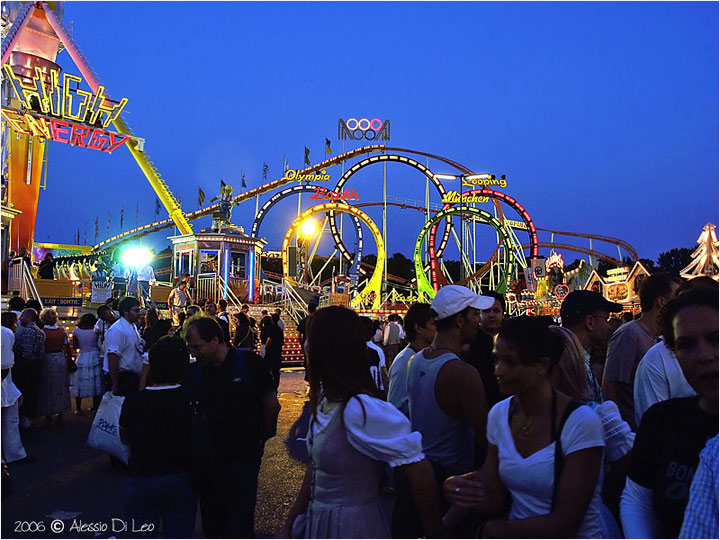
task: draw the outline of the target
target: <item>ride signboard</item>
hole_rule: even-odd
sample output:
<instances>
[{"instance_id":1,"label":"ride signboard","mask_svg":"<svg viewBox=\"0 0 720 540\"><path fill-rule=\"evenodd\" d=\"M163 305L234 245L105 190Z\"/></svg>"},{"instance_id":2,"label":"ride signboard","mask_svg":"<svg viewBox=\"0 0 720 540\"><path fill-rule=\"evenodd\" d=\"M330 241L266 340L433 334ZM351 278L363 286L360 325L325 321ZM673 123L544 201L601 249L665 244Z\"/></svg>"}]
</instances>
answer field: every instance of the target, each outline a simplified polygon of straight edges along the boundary
<instances>
[{"instance_id":1,"label":"ride signboard","mask_svg":"<svg viewBox=\"0 0 720 540\"><path fill-rule=\"evenodd\" d=\"M99 86L97 93L81 89L82 77L64 73L61 84L59 69L49 69L44 74L38 66L32 77L17 74L11 65L3 64L5 78L13 88L20 109L3 107L1 113L3 118L18 134L41 138L111 153L129 141L132 137L105 130L109 125L118 118L128 101L126 97L117 102L110 101L106 95L104 86Z\"/></svg>"},{"instance_id":2,"label":"ride signboard","mask_svg":"<svg viewBox=\"0 0 720 540\"><path fill-rule=\"evenodd\" d=\"M371 120L366 118L356 119L358 118L350 118L346 120L339 118L338 125L338 139L343 140L349 139L357 141L362 140L374 141L381 139L385 141L390 140L390 120L385 120L384 122L377 118Z\"/></svg>"}]
</instances>

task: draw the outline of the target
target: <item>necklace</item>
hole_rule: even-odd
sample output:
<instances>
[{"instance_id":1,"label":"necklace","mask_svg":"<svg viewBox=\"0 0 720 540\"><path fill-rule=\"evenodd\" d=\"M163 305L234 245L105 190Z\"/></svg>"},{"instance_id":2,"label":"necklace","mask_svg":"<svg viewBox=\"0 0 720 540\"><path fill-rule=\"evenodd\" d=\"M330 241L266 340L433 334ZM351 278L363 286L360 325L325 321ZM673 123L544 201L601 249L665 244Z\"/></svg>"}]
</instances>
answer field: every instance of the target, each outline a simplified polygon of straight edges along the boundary
<instances>
[{"instance_id":1,"label":"necklace","mask_svg":"<svg viewBox=\"0 0 720 540\"><path fill-rule=\"evenodd\" d=\"M530 428L532 427L536 420L538 416L534 416L528 423L524 425L520 425L520 432L523 437L528 437L530 432ZM516 402L513 413L514 415L519 410L520 406L519 402Z\"/></svg>"},{"instance_id":2,"label":"necklace","mask_svg":"<svg viewBox=\"0 0 720 540\"><path fill-rule=\"evenodd\" d=\"M525 437L529 436L529 431L533 424L534 424L535 420L538 417L534 417L527 425L522 425L521 428L521 434Z\"/></svg>"}]
</instances>

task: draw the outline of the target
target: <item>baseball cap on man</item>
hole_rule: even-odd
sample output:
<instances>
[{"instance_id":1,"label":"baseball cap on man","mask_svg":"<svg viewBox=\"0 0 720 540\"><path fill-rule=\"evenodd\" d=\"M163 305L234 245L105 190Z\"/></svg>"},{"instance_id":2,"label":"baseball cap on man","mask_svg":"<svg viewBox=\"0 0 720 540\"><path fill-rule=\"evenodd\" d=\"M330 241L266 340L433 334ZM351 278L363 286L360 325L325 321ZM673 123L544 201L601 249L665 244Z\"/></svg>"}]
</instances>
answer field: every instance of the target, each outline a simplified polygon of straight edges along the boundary
<instances>
[{"instance_id":1,"label":"baseball cap on man","mask_svg":"<svg viewBox=\"0 0 720 540\"><path fill-rule=\"evenodd\" d=\"M577 290L569 293L563 301L560 312L561 317L564 324L575 321L583 317L599 311L613 313L621 312L624 308L621 304L609 301L603 297L600 293L587 290Z\"/></svg>"},{"instance_id":2,"label":"baseball cap on man","mask_svg":"<svg viewBox=\"0 0 720 540\"><path fill-rule=\"evenodd\" d=\"M455 285L448 285L441 288L436 294L432 302L432 309L438 314L436 319L441 320L459 313L469 306L478 309L489 309L495 302L495 298L478 295L471 290L463 286Z\"/></svg>"}]
</instances>

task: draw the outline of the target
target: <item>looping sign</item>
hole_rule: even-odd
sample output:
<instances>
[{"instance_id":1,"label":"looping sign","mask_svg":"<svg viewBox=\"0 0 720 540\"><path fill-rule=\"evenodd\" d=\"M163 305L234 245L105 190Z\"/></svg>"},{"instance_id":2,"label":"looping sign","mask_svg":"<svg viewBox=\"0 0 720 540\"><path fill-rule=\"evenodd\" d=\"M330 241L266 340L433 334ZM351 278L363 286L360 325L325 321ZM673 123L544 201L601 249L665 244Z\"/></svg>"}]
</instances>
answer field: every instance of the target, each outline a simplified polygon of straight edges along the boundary
<instances>
[{"instance_id":1,"label":"looping sign","mask_svg":"<svg viewBox=\"0 0 720 540\"><path fill-rule=\"evenodd\" d=\"M386 141L390 139L390 120L385 120L384 122L377 118L371 120L366 118L359 119L355 118L350 118L346 120L339 119L338 126L338 138L342 140L350 139L351 140L364 140L373 141L381 139Z\"/></svg>"}]
</instances>

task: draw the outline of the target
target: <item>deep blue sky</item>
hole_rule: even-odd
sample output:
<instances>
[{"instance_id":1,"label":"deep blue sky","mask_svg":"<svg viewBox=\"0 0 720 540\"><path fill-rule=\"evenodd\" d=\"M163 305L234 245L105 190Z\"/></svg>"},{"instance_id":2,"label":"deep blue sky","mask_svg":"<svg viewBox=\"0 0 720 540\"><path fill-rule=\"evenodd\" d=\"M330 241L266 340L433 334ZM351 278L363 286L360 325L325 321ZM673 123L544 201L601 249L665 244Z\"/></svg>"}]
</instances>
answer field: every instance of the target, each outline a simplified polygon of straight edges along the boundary
<instances>
[{"instance_id":1,"label":"deep blue sky","mask_svg":"<svg viewBox=\"0 0 720 540\"><path fill-rule=\"evenodd\" d=\"M337 137L337 118L361 117L391 119L391 145L446 156L477 171L508 175L507 191L527 208L538 227L617 236L635 245L641 256L655 259L662 250L693 245L705 222L718 222L718 3L710 2L413 3L67 2L63 24L72 24L74 39L113 98L129 97L125 118L136 134L146 139L146 149L187 211L196 210L198 185L210 198L216 194L220 177L240 191L241 170L245 171L249 188L260 184L263 160L270 166L270 180L282 175L283 153L293 167L302 168L304 145L310 147L312 163L325 159L324 140L330 138L335 154L342 149ZM111 154L50 143L48 189L40 194L37 241L73 242L78 226L92 244L95 216L99 216L101 239L111 212L111 234L119 232L119 210L124 207L126 228L134 226L137 203L140 224L154 220L155 195L126 149ZM395 209L390 218L389 251L410 254L423 220L420 215ZM388 195L424 200L422 175L396 164L388 167ZM261 230L271 246L279 246L297 200L272 213ZM350 181L364 201L381 200L381 167ZM249 230L254 214L254 201L235 208L234 221ZM65 51L57 59L67 73L80 74ZM448 172L449 167L429 162L435 173ZM150 240L157 247L163 246L165 233ZM331 168L333 186L341 171Z\"/></svg>"}]
</instances>

